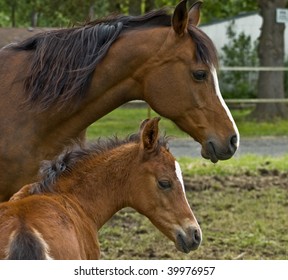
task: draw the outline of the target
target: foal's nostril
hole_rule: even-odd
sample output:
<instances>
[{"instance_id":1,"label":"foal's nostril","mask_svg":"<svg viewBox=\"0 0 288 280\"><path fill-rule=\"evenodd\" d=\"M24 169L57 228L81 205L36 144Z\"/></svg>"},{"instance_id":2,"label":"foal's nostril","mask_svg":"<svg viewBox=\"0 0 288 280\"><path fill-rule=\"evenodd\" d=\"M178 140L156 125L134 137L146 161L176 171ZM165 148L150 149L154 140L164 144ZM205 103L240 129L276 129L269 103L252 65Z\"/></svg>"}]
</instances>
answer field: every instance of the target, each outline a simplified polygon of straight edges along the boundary
<instances>
[{"instance_id":1,"label":"foal's nostril","mask_svg":"<svg viewBox=\"0 0 288 280\"><path fill-rule=\"evenodd\" d=\"M199 244L200 244L202 239L201 234L199 229L193 229L192 234L192 236L194 243Z\"/></svg>"},{"instance_id":2,"label":"foal's nostril","mask_svg":"<svg viewBox=\"0 0 288 280\"><path fill-rule=\"evenodd\" d=\"M177 249L183 252L188 253L192 250L195 250L200 246L202 239L201 229L199 227L191 226L184 231L181 229L180 231L176 232L176 243L175 241L176 247Z\"/></svg>"}]
</instances>

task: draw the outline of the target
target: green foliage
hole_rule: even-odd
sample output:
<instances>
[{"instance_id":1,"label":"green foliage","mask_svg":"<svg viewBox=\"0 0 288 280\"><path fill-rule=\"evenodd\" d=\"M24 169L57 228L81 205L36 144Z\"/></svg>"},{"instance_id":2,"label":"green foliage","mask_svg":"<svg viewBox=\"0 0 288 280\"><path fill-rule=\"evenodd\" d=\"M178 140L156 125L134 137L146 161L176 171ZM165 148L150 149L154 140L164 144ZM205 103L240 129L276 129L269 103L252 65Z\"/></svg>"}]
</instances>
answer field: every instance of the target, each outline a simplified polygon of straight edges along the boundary
<instances>
[{"instance_id":1,"label":"green foliage","mask_svg":"<svg viewBox=\"0 0 288 280\"><path fill-rule=\"evenodd\" d=\"M257 2L258 1L244 0L225 0L225 4L218 1L212 0L204 0L202 12L202 23L205 23L210 22L214 20L224 19L232 17L237 15L241 12L255 11L258 9Z\"/></svg>"},{"instance_id":2,"label":"green foliage","mask_svg":"<svg viewBox=\"0 0 288 280\"><path fill-rule=\"evenodd\" d=\"M246 35L242 32L238 35L236 34L234 23L233 23L227 27L227 36L230 42L222 48L223 53L220 57L221 63L224 66L258 66L257 45L258 42L252 42L251 37ZM224 73L224 71L220 73L220 82L222 93L225 98L256 98L256 92L258 75L257 72L228 71Z\"/></svg>"},{"instance_id":3,"label":"green foliage","mask_svg":"<svg viewBox=\"0 0 288 280\"><path fill-rule=\"evenodd\" d=\"M0 25L5 26L12 26L12 11L15 11L15 23L16 27L31 26L33 15L37 20L36 25L40 27L65 27L68 25L74 24L78 22L82 22L89 19L91 8L94 12L94 17L101 17L108 14L109 3L103 0L86 1L80 0L61 1L53 0L31 0L23 1L0 0L1 11L0 16ZM2 14L5 15L5 21L2 20Z\"/></svg>"},{"instance_id":4,"label":"green foliage","mask_svg":"<svg viewBox=\"0 0 288 280\"><path fill-rule=\"evenodd\" d=\"M10 20L8 15L2 12L0 12L0 27L7 26L9 26L9 22Z\"/></svg>"},{"instance_id":5,"label":"green foliage","mask_svg":"<svg viewBox=\"0 0 288 280\"><path fill-rule=\"evenodd\" d=\"M64 1L50 0L0 0L0 5L1 9L0 16L0 26L12 26L12 22L15 21L15 27L31 26L32 18L33 14L37 20L37 26L44 27L50 27L67 26L68 23L82 22L88 19L92 9L96 18L104 16L114 12L128 13L129 9L129 2L135 0L118 0L114 1L96 0L69 0ZM217 18L217 19L226 18L237 14L242 11L250 11L256 9L256 1L251 1L247 0L243 1L239 0L230 0L225 2L225 5L220 5L213 0L204 0L204 3L202 11L202 22L207 22ZM180 1L177 0L143 0L139 2L142 8L142 12L146 11L145 6L149 5L152 9L164 7L164 6L173 7ZM14 20L12 17L12 11L14 11Z\"/></svg>"}]
</instances>

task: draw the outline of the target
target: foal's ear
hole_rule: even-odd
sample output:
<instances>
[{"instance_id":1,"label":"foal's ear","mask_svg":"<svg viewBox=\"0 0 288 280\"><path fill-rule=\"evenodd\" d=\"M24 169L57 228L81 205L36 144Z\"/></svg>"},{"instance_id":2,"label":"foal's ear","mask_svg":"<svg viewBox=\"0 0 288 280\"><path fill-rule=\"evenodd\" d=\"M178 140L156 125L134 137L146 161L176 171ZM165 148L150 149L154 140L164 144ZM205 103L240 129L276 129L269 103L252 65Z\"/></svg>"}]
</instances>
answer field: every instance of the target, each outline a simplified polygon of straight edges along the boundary
<instances>
[{"instance_id":1,"label":"foal's ear","mask_svg":"<svg viewBox=\"0 0 288 280\"><path fill-rule=\"evenodd\" d=\"M172 25L174 30L178 35L182 36L187 28L188 22L187 2L187 0L182 0L176 7L173 14L172 19Z\"/></svg>"},{"instance_id":2,"label":"foal's ear","mask_svg":"<svg viewBox=\"0 0 288 280\"><path fill-rule=\"evenodd\" d=\"M150 121L150 119L148 118L144 120L143 120L140 125L139 131L141 132L148 121Z\"/></svg>"},{"instance_id":3,"label":"foal's ear","mask_svg":"<svg viewBox=\"0 0 288 280\"><path fill-rule=\"evenodd\" d=\"M145 151L152 152L157 148L159 136L159 131L158 124L160 120L160 117L156 117L150 120L147 120L142 123L141 140L141 145Z\"/></svg>"},{"instance_id":4,"label":"foal's ear","mask_svg":"<svg viewBox=\"0 0 288 280\"><path fill-rule=\"evenodd\" d=\"M203 2L201 1L196 1L191 7L188 14L189 21L189 25L198 26L200 22L200 9L202 5Z\"/></svg>"}]
</instances>

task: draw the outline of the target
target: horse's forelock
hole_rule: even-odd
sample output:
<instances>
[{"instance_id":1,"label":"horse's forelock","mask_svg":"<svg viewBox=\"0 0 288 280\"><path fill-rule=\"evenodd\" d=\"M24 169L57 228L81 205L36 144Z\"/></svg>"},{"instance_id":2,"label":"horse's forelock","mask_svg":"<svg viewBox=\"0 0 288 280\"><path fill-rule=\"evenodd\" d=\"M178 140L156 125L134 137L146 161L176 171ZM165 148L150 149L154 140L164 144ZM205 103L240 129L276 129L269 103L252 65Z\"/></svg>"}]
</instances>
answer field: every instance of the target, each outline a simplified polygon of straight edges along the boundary
<instances>
[{"instance_id":1,"label":"horse's forelock","mask_svg":"<svg viewBox=\"0 0 288 280\"><path fill-rule=\"evenodd\" d=\"M196 46L196 56L197 60L202 62L210 67L213 66L216 68L218 67L218 60L217 51L215 46L211 39L201 30L199 28L192 26L190 26L188 30L189 33Z\"/></svg>"}]
</instances>

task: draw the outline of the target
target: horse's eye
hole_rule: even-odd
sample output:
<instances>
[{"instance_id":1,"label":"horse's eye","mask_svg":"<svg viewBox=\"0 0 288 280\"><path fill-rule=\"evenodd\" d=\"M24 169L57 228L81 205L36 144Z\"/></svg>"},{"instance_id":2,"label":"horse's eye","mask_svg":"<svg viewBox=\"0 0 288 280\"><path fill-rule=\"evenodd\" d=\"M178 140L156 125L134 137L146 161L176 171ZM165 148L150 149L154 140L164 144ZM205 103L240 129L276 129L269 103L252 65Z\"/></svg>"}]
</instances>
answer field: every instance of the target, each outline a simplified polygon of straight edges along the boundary
<instances>
[{"instance_id":1,"label":"horse's eye","mask_svg":"<svg viewBox=\"0 0 288 280\"><path fill-rule=\"evenodd\" d=\"M200 70L192 72L194 79L198 81L202 81L206 80L207 76L207 72L204 70Z\"/></svg>"},{"instance_id":2,"label":"horse's eye","mask_svg":"<svg viewBox=\"0 0 288 280\"><path fill-rule=\"evenodd\" d=\"M167 189L171 188L171 184L170 181L166 180L161 180L157 182L159 183L158 184L161 189Z\"/></svg>"}]
</instances>

